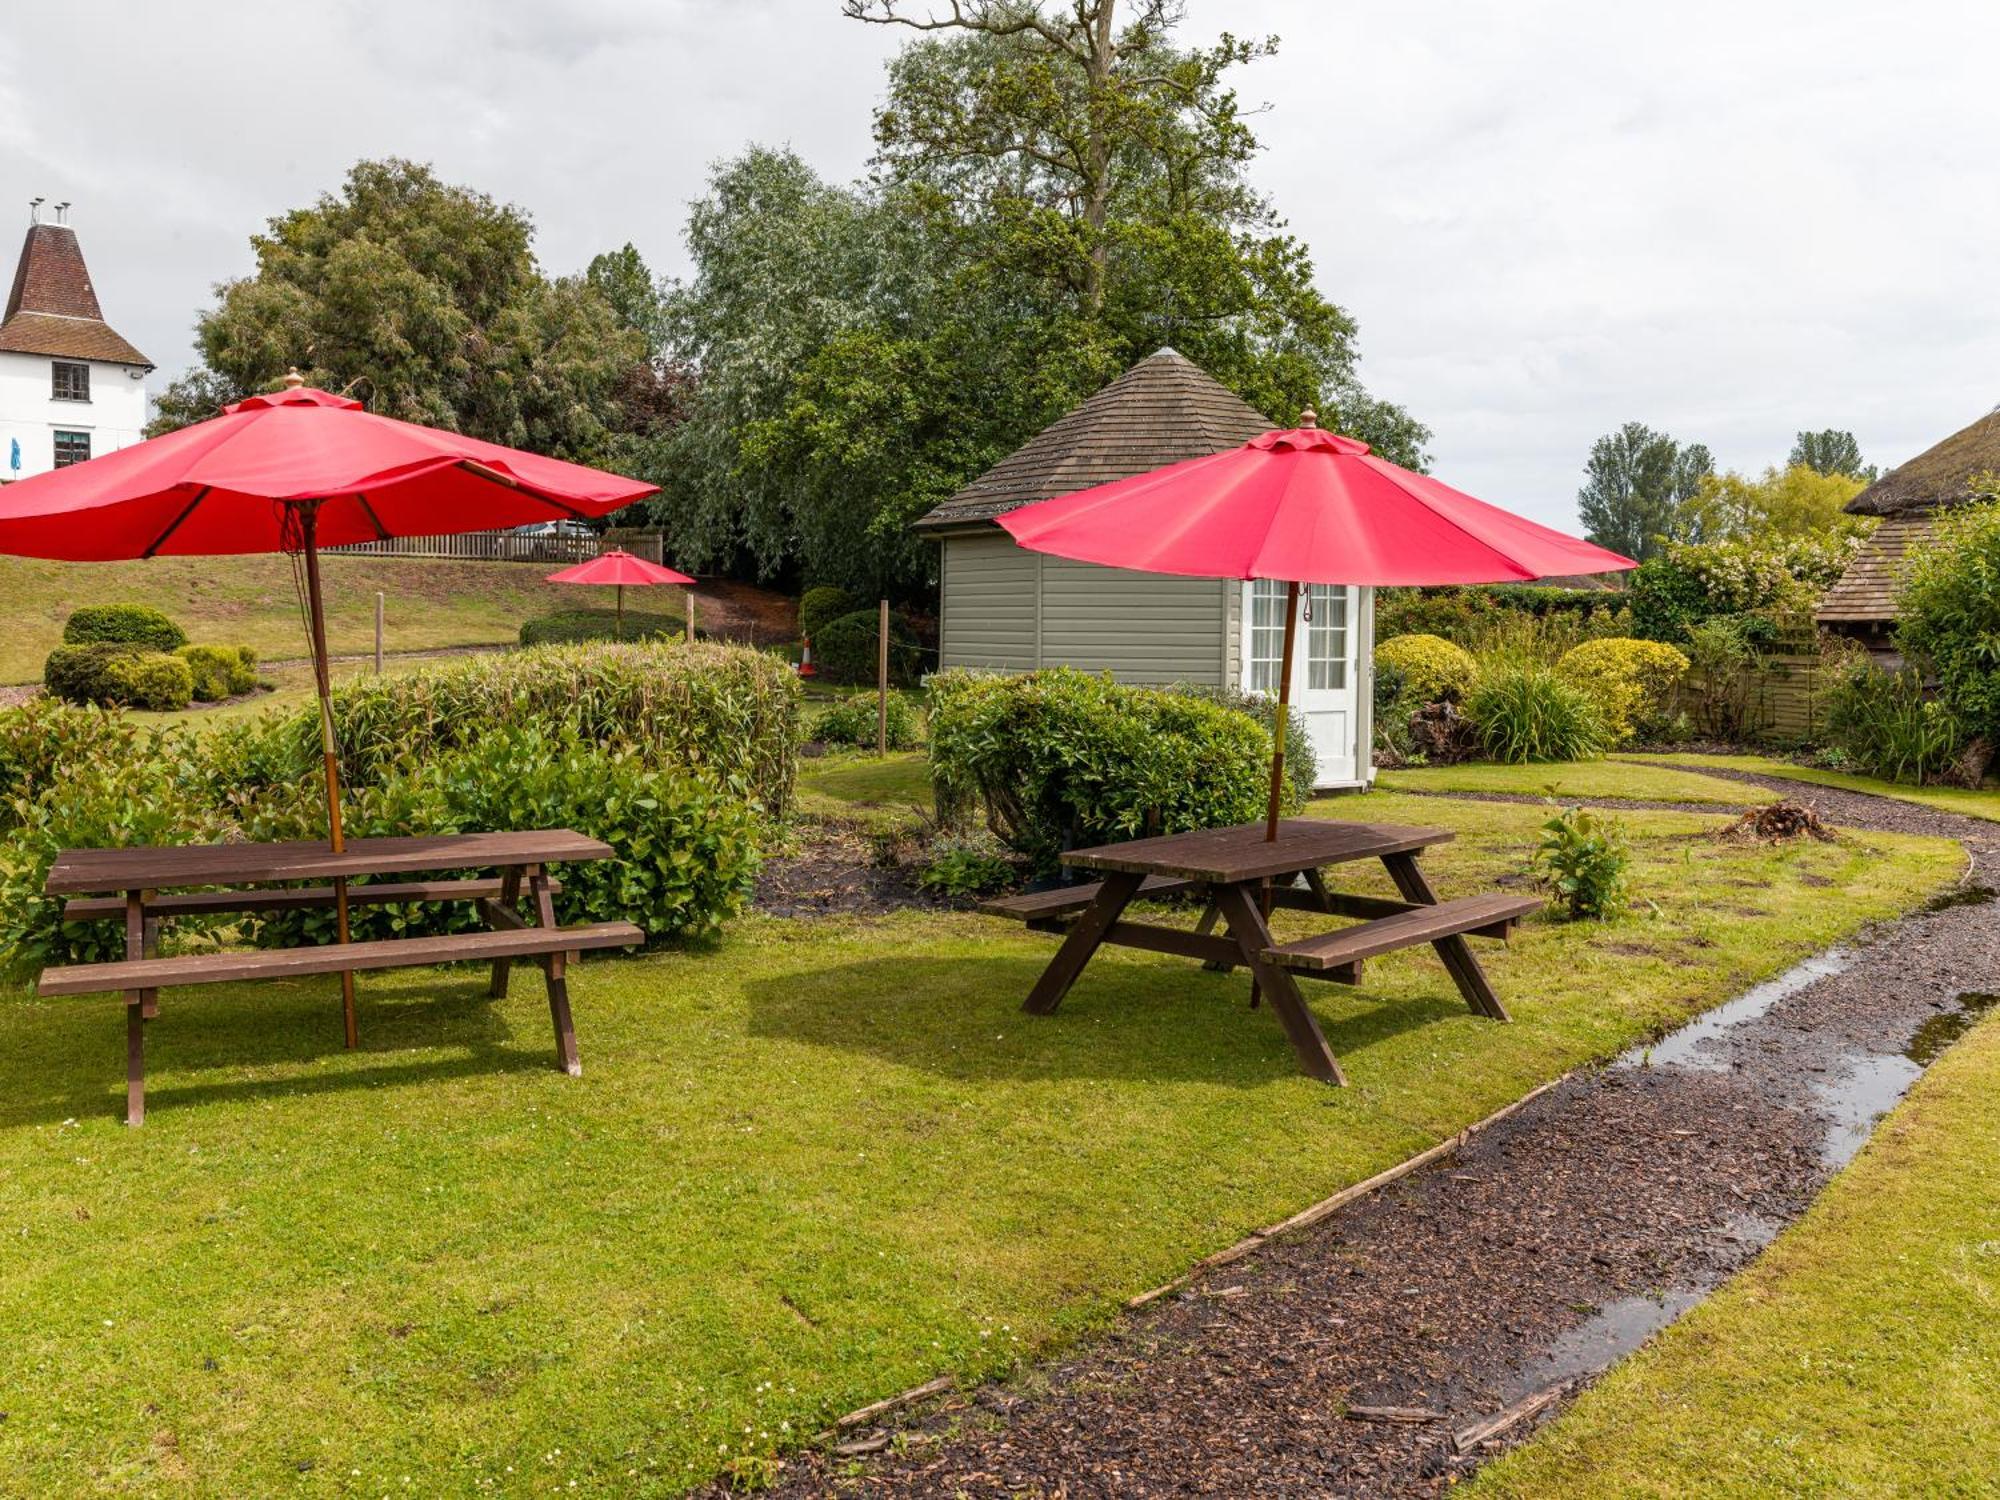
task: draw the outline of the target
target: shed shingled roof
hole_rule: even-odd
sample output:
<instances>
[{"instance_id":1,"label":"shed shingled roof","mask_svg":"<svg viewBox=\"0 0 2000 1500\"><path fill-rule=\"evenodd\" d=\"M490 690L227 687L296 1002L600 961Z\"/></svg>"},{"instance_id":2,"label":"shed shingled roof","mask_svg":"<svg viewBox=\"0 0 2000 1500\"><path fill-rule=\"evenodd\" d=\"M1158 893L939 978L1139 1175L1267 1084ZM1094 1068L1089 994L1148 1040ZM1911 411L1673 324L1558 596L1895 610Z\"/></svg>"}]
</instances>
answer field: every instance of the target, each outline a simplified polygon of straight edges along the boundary
<instances>
[{"instance_id":1,"label":"shed shingled roof","mask_svg":"<svg viewBox=\"0 0 2000 1500\"><path fill-rule=\"evenodd\" d=\"M34 354L153 368L153 363L105 322L75 231L67 225L35 224L29 226L0 327L0 351Z\"/></svg>"},{"instance_id":2,"label":"shed shingled roof","mask_svg":"<svg viewBox=\"0 0 2000 1500\"><path fill-rule=\"evenodd\" d=\"M1225 451L1273 428L1272 423L1178 352L1165 347L1135 365L915 523L921 533L987 523L1020 506L1135 475L1169 464Z\"/></svg>"},{"instance_id":3,"label":"shed shingled roof","mask_svg":"<svg viewBox=\"0 0 2000 1500\"><path fill-rule=\"evenodd\" d=\"M1935 514L1913 512L1885 518L1850 562L1839 579L1822 597L1814 613L1819 623L1833 625L1892 621L1897 618L1896 595L1902 563L1912 547L1928 539L1937 523Z\"/></svg>"},{"instance_id":4,"label":"shed shingled roof","mask_svg":"<svg viewBox=\"0 0 2000 1500\"><path fill-rule=\"evenodd\" d=\"M1959 504L1974 497L1973 479L1985 473L2000 472L2000 407L1992 411L1876 480L1846 505L1847 512L1863 515L1893 516L1915 512L1926 512Z\"/></svg>"}]
</instances>

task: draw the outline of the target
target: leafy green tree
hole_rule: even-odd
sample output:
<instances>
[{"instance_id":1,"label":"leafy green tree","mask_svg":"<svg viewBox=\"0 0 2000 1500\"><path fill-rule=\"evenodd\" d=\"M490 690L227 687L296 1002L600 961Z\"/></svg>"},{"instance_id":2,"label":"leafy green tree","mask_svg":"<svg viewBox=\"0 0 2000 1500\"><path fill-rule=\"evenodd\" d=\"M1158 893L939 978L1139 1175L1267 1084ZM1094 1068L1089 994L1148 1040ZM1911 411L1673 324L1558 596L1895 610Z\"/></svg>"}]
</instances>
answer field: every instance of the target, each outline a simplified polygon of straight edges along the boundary
<instances>
[{"instance_id":1,"label":"leafy green tree","mask_svg":"<svg viewBox=\"0 0 2000 1500\"><path fill-rule=\"evenodd\" d=\"M1844 473L1824 473L1797 463L1782 469L1772 467L1756 480L1734 472L1704 475L1694 504L1701 517L1700 530L1707 539L1748 538L1780 538L1832 531L1864 531L1872 528L1872 520L1844 515L1844 507L1864 486L1864 480Z\"/></svg>"},{"instance_id":2,"label":"leafy green tree","mask_svg":"<svg viewBox=\"0 0 2000 1500\"><path fill-rule=\"evenodd\" d=\"M1659 554L1667 542L1707 540L1699 498L1703 479L1714 470L1711 452L1700 443L1683 444L1638 422L1630 422L1593 444L1578 502L1587 537L1597 544L1642 561Z\"/></svg>"},{"instance_id":3,"label":"leafy green tree","mask_svg":"<svg viewBox=\"0 0 2000 1500\"><path fill-rule=\"evenodd\" d=\"M1849 431L1829 428L1816 431L1799 431L1787 462L1787 467L1804 467L1824 476L1845 476L1871 483L1877 476L1876 466L1864 464L1856 437Z\"/></svg>"},{"instance_id":4,"label":"leafy green tree","mask_svg":"<svg viewBox=\"0 0 2000 1500\"><path fill-rule=\"evenodd\" d=\"M642 336L647 355L656 355L665 347L667 336L666 295L635 246L628 242L619 249L594 256L585 273L585 281L604 298L621 326Z\"/></svg>"},{"instance_id":5,"label":"leafy green tree","mask_svg":"<svg viewBox=\"0 0 2000 1500\"><path fill-rule=\"evenodd\" d=\"M1984 740L1987 756L2000 741L2000 476L1986 476L1981 483L1982 501L1940 514L1932 539L1911 551L1899 590L1896 637L1899 648L1929 668L1943 700L1970 733Z\"/></svg>"},{"instance_id":6,"label":"leafy green tree","mask_svg":"<svg viewBox=\"0 0 2000 1500\"><path fill-rule=\"evenodd\" d=\"M601 461L622 418L615 396L621 378L647 355L642 336L624 325L604 295L582 276L548 280L535 265L526 213L477 192L443 183L424 165L393 159L356 163L339 193L274 218L252 241L257 273L217 287L217 302L197 318L199 366L175 382L158 402L154 433L213 415L216 405L273 386L294 365L312 384L353 394L380 413L582 461Z\"/></svg>"}]
</instances>

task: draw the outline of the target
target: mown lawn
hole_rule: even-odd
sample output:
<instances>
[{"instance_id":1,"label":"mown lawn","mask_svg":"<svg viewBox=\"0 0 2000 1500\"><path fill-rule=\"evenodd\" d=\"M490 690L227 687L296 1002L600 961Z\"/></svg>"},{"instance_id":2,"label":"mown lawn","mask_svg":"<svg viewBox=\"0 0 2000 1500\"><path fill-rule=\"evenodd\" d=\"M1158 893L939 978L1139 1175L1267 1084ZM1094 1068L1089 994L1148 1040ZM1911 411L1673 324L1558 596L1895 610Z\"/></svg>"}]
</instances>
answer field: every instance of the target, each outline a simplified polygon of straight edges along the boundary
<instances>
[{"instance_id":1,"label":"mown lawn","mask_svg":"<svg viewBox=\"0 0 2000 1500\"><path fill-rule=\"evenodd\" d=\"M1657 905L1609 929L1534 922L1488 961L1518 1024L1474 1020L1427 952L1371 963L1365 988L1308 991L1355 1086L1335 1091L1300 1078L1269 1011L1246 1011L1243 981L1129 950L1109 953L1051 1019L1017 1011L1049 941L975 916L908 914L868 921L742 920L717 950L586 962L572 980L585 1076L556 1074L538 977L519 972L510 999L490 1003L470 970L363 976L362 1049L339 1050L334 990L321 980L167 993L149 1033L150 1112L143 1130L120 1124L122 1008L116 999L0 1002L0 1329L0 1489L22 1494L527 1493L671 1494L728 1467L753 1478L768 1455L845 1410L943 1371L994 1372L1108 1320L1122 1298L1174 1275L1195 1258L1429 1145L1569 1067L1608 1054L1933 891L1960 871L1955 845L1883 835L1781 850L1715 844L1710 816L1632 813L1639 892ZM1328 815L1449 824L1463 836L1429 858L1446 895L1515 877L1541 809L1375 795L1321 805Z\"/></svg>"},{"instance_id":2,"label":"mown lawn","mask_svg":"<svg viewBox=\"0 0 2000 1500\"><path fill-rule=\"evenodd\" d=\"M1698 771L1704 767L1732 769L1785 778L1803 783L1894 798L1946 812L2000 821L2000 789L1989 785L1980 789L1910 785L1867 776L1817 769L1774 758L1749 755L1712 755L1687 753L1643 757Z\"/></svg>"},{"instance_id":3,"label":"mown lawn","mask_svg":"<svg viewBox=\"0 0 2000 1500\"><path fill-rule=\"evenodd\" d=\"M1717 804L1723 806L1750 806L1772 800L1772 794L1755 787L1689 771L1661 769L1616 758L1551 764L1510 765L1482 762L1378 772L1378 783L1384 790L1474 792L1555 796L1559 800L1608 798Z\"/></svg>"},{"instance_id":4,"label":"mown lawn","mask_svg":"<svg viewBox=\"0 0 2000 1500\"><path fill-rule=\"evenodd\" d=\"M40 681L45 656L59 640L70 610L87 603L130 602L154 605L179 621L195 641L251 645L265 659L305 657L307 649L288 561L281 556L173 558L87 565L0 556L0 684ZM386 641L393 652L472 644L514 644L522 620L548 611L599 603L594 591L545 583L553 565L331 555L323 559L329 648L335 655L372 652L375 593L385 593ZM682 608L680 589L660 589L652 606L672 613Z\"/></svg>"},{"instance_id":5,"label":"mown lawn","mask_svg":"<svg viewBox=\"0 0 2000 1500\"><path fill-rule=\"evenodd\" d=\"M922 751L892 753L879 757L867 751L840 751L802 762L798 779L798 809L805 814L840 817L884 827L909 825L934 806L928 760Z\"/></svg>"},{"instance_id":6,"label":"mown lawn","mask_svg":"<svg viewBox=\"0 0 2000 1500\"><path fill-rule=\"evenodd\" d=\"M1611 1373L1536 1440L1486 1472L1472 1491L1484 1496L1969 1496L1993 1494L2000 1483L2000 1119L2000 1016L1994 1016L1943 1055L1811 1210L1746 1271Z\"/></svg>"}]
</instances>

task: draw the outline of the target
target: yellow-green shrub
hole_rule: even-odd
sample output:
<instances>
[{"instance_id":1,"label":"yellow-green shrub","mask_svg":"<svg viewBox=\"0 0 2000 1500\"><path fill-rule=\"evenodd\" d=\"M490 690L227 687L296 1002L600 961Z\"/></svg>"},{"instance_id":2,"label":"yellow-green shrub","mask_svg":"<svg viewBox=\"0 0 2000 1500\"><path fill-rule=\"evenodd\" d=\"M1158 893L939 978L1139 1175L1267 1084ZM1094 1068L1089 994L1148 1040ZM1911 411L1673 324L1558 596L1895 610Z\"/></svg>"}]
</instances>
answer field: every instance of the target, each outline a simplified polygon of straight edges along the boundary
<instances>
[{"instance_id":1,"label":"yellow-green shrub","mask_svg":"<svg viewBox=\"0 0 2000 1500\"><path fill-rule=\"evenodd\" d=\"M1408 700L1418 703L1462 700L1470 693L1478 678L1478 667L1473 657L1462 648L1438 636L1420 633L1397 636L1377 644L1374 658L1378 672L1386 666L1402 676Z\"/></svg>"},{"instance_id":2,"label":"yellow-green shrub","mask_svg":"<svg viewBox=\"0 0 2000 1500\"><path fill-rule=\"evenodd\" d=\"M1631 740L1639 728L1662 715L1671 692L1690 667L1687 656L1674 647L1657 642L1628 638L1606 638L1582 643L1564 654L1557 665L1558 674L1590 696L1614 745Z\"/></svg>"}]
</instances>

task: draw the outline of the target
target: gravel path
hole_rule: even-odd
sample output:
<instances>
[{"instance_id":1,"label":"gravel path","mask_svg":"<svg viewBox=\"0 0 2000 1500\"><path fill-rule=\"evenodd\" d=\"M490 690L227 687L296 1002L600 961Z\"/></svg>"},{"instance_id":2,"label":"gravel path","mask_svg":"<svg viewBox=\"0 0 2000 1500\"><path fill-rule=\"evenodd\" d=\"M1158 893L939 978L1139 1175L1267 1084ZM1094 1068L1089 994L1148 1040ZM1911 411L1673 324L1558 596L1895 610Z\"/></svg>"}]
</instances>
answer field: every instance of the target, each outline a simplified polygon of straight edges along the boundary
<instances>
[{"instance_id":1,"label":"gravel path","mask_svg":"<svg viewBox=\"0 0 2000 1500\"><path fill-rule=\"evenodd\" d=\"M845 1432L847 1452L808 1452L786 1466L778 1494L898 1496L1408 1496L1437 1494L1559 1407L1560 1399L1737 1270L1802 1209L1941 1045L1962 1029L2000 975L2000 908L1971 883L1953 901L1879 928L1708 1014L1653 1048L1564 1082L1434 1165L1123 1320L1117 1330L1013 1384L947 1396L888 1428ZM1825 819L1854 828L1940 834L1963 841L1982 872L2000 866L2000 827L1903 803L1743 773L1709 771L1814 803ZM1541 1409L1493 1438L1469 1429L1524 1403Z\"/></svg>"}]
</instances>

